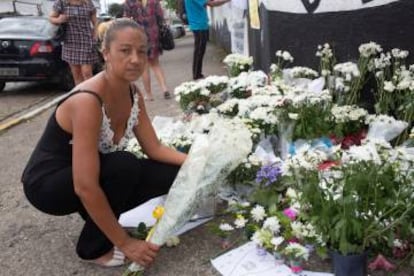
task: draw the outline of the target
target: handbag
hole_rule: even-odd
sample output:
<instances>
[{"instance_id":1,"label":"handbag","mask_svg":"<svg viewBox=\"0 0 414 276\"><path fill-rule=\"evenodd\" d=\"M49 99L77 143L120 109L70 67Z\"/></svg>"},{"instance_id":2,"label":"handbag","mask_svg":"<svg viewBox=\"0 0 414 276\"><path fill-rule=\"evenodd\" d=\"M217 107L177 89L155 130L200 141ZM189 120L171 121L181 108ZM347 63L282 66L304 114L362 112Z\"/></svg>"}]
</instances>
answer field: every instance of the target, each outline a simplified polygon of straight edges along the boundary
<instances>
[{"instance_id":1,"label":"handbag","mask_svg":"<svg viewBox=\"0 0 414 276\"><path fill-rule=\"evenodd\" d=\"M175 48L175 44L173 35L169 27L166 23L165 24L161 18L157 18L157 21L159 29L159 40L160 48L164 50L171 50Z\"/></svg>"}]
</instances>

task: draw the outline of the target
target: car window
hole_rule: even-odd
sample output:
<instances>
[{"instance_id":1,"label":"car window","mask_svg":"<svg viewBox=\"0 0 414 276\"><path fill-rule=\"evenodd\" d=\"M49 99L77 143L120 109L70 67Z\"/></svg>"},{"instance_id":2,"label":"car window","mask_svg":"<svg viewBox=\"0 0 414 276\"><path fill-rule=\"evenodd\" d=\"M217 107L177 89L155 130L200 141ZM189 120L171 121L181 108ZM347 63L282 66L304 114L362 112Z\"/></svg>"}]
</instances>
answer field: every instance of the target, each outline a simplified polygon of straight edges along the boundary
<instances>
[{"instance_id":1,"label":"car window","mask_svg":"<svg viewBox=\"0 0 414 276\"><path fill-rule=\"evenodd\" d=\"M55 35L56 31L57 31L58 27L52 24L46 19L40 19L20 17L21 18L4 18L0 20L0 33L24 34L38 35L47 36L51 36Z\"/></svg>"}]
</instances>

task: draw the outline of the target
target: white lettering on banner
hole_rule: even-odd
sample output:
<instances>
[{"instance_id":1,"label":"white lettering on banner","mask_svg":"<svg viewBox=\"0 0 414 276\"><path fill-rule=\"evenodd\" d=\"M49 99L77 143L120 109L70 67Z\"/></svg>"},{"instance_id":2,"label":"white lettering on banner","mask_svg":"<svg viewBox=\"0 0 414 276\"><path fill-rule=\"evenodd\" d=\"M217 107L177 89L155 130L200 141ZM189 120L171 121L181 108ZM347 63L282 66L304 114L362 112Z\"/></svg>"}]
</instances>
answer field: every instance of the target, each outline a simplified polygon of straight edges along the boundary
<instances>
[{"instance_id":1,"label":"white lettering on banner","mask_svg":"<svg viewBox=\"0 0 414 276\"><path fill-rule=\"evenodd\" d=\"M358 10L366 8L370 8L389 4L391 3L401 1L399 0L276 0L258 0L264 4L267 10L295 13L314 13L335 12L355 10Z\"/></svg>"}]
</instances>

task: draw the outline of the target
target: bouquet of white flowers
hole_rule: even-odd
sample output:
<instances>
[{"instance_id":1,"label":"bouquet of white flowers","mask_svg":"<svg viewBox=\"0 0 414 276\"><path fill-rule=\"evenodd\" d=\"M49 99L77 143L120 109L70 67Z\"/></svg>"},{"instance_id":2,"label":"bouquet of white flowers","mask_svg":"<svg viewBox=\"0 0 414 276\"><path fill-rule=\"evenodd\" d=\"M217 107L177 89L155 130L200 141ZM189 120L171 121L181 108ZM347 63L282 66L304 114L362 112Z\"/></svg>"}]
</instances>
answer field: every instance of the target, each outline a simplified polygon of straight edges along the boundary
<instances>
[{"instance_id":1,"label":"bouquet of white flowers","mask_svg":"<svg viewBox=\"0 0 414 276\"><path fill-rule=\"evenodd\" d=\"M241 72L247 72L250 70L251 66L253 63L253 59L254 58L235 53L227 55L223 61L227 66L230 77L234 77L238 76Z\"/></svg>"},{"instance_id":2,"label":"bouquet of white flowers","mask_svg":"<svg viewBox=\"0 0 414 276\"><path fill-rule=\"evenodd\" d=\"M169 237L183 226L193 215L199 205L202 205L204 200L216 192L219 186L224 183L228 174L242 162L251 151L252 144L249 132L241 122L236 121L219 120L214 125L208 134L200 135L196 138L191 148L188 156L181 168L169 192L164 206L165 211L162 217L156 225L152 235L148 240L153 243L159 245L163 245ZM123 275L140 275L144 268L134 262Z\"/></svg>"}]
</instances>

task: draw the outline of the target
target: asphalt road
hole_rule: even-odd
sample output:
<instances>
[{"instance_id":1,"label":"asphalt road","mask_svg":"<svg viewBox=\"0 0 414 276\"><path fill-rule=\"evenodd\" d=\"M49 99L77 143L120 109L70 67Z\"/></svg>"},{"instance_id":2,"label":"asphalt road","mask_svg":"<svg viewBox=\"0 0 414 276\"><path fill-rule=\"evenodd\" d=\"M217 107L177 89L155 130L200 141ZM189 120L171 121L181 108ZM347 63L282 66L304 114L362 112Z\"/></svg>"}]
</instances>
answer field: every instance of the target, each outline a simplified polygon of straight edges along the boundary
<instances>
[{"instance_id":1,"label":"asphalt road","mask_svg":"<svg viewBox=\"0 0 414 276\"><path fill-rule=\"evenodd\" d=\"M103 269L80 261L76 255L75 248L77 237L82 225L81 219L76 215L57 217L44 214L33 208L28 202L23 194L20 179L21 173L29 156L41 134L52 108L29 120L0 133L0 275L113 275L121 275L125 268ZM206 227L200 227L183 235L181 243L177 248L163 248L153 267L147 271L144 275L185 275L218 275L210 264L208 260L220 251L220 242L218 238L212 235ZM166 53L162 56L161 61L167 77L167 82L172 93L174 87L183 82L191 79L192 39L191 34L176 41L176 49ZM28 88L17 87L7 91L0 95L0 109L3 117L13 113L23 106L41 101L46 98L52 98L62 92L35 85ZM146 103L150 115L177 116L181 114L177 104L173 99L165 101L154 78L153 85L155 101ZM205 59L204 75L226 74L221 61L226 54L209 43Z\"/></svg>"},{"instance_id":2,"label":"asphalt road","mask_svg":"<svg viewBox=\"0 0 414 276\"><path fill-rule=\"evenodd\" d=\"M0 94L0 124L8 120L9 119L33 109L43 104L64 93L64 92L55 85L49 83L23 82L7 82L5 89Z\"/></svg>"}]
</instances>

